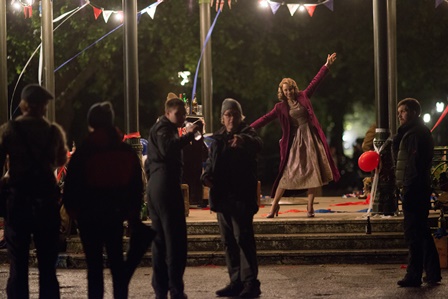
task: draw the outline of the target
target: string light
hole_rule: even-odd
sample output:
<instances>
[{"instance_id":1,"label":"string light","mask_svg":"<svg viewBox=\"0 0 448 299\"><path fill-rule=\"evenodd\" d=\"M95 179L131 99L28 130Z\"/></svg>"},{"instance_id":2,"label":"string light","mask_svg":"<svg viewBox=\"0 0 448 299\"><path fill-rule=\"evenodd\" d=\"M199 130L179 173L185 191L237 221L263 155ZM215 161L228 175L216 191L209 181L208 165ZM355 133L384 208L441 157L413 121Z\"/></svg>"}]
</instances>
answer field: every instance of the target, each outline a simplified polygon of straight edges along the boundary
<instances>
[{"instance_id":1,"label":"string light","mask_svg":"<svg viewBox=\"0 0 448 299\"><path fill-rule=\"evenodd\" d=\"M269 3L268 0L259 0L259 6L263 8L267 8L269 7Z\"/></svg>"},{"instance_id":2,"label":"string light","mask_svg":"<svg viewBox=\"0 0 448 299\"><path fill-rule=\"evenodd\" d=\"M115 20L121 22L122 22L124 18L123 13L122 11L118 11L120 12L115 12Z\"/></svg>"}]
</instances>

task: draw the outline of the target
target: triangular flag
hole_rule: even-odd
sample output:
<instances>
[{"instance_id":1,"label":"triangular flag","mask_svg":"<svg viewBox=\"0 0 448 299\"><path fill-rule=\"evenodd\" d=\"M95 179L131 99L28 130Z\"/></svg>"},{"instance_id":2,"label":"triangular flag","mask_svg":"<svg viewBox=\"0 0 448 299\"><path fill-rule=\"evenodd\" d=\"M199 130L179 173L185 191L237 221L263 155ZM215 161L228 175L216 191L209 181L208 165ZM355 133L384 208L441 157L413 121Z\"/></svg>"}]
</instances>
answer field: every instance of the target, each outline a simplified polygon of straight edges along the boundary
<instances>
[{"instance_id":1,"label":"triangular flag","mask_svg":"<svg viewBox=\"0 0 448 299\"><path fill-rule=\"evenodd\" d=\"M436 0L435 3L435 8L436 8L445 0Z\"/></svg>"},{"instance_id":2,"label":"triangular flag","mask_svg":"<svg viewBox=\"0 0 448 299\"><path fill-rule=\"evenodd\" d=\"M32 16L32 6L26 6L22 9L24 9L24 14L25 18L31 18Z\"/></svg>"},{"instance_id":3,"label":"triangular flag","mask_svg":"<svg viewBox=\"0 0 448 299\"><path fill-rule=\"evenodd\" d=\"M274 14L275 14L281 5L280 3L268 1L268 2L273 13Z\"/></svg>"},{"instance_id":4,"label":"triangular flag","mask_svg":"<svg viewBox=\"0 0 448 299\"><path fill-rule=\"evenodd\" d=\"M297 4L287 4L287 6L290 12L291 16L293 16L296 11L299 7L301 5Z\"/></svg>"},{"instance_id":5,"label":"triangular flag","mask_svg":"<svg viewBox=\"0 0 448 299\"><path fill-rule=\"evenodd\" d=\"M93 8L93 9L95 20L97 20L99 16L102 12L102 9L94 7Z\"/></svg>"},{"instance_id":6,"label":"triangular flag","mask_svg":"<svg viewBox=\"0 0 448 299\"><path fill-rule=\"evenodd\" d=\"M112 13L114 13L114 11L110 10L103 10L103 17L106 23L108 22L108 20Z\"/></svg>"},{"instance_id":7,"label":"triangular flag","mask_svg":"<svg viewBox=\"0 0 448 299\"><path fill-rule=\"evenodd\" d=\"M231 8L231 0L228 0L228 4L230 10Z\"/></svg>"},{"instance_id":8,"label":"triangular flag","mask_svg":"<svg viewBox=\"0 0 448 299\"><path fill-rule=\"evenodd\" d=\"M220 10L223 11L224 1L225 0L221 0L220 5Z\"/></svg>"},{"instance_id":9,"label":"triangular flag","mask_svg":"<svg viewBox=\"0 0 448 299\"><path fill-rule=\"evenodd\" d=\"M333 0L328 0L328 1L323 4L332 11L333 11Z\"/></svg>"},{"instance_id":10,"label":"triangular flag","mask_svg":"<svg viewBox=\"0 0 448 299\"><path fill-rule=\"evenodd\" d=\"M305 5L305 7L307 10L311 18L313 16L316 6L317 5Z\"/></svg>"},{"instance_id":11,"label":"triangular flag","mask_svg":"<svg viewBox=\"0 0 448 299\"><path fill-rule=\"evenodd\" d=\"M154 16L156 11L157 5L154 6L150 7L149 7L147 11L147 13L153 20L154 18Z\"/></svg>"}]
</instances>

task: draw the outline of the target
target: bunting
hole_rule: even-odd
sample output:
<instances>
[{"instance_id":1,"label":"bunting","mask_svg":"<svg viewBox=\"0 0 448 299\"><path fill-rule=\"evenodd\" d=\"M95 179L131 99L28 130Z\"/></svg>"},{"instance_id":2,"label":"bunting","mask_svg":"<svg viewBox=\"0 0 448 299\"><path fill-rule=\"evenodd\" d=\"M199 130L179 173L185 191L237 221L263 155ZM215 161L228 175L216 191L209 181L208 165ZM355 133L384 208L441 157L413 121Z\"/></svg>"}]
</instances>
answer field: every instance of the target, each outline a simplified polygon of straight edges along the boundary
<instances>
[{"instance_id":1,"label":"bunting","mask_svg":"<svg viewBox=\"0 0 448 299\"><path fill-rule=\"evenodd\" d=\"M313 16L316 6L317 5L305 5L305 7L307 10L311 18Z\"/></svg>"},{"instance_id":2,"label":"bunting","mask_svg":"<svg viewBox=\"0 0 448 299\"><path fill-rule=\"evenodd\" d=\"M123 15L123 11L118 11L106 9L98 7L90 2L89 0L84 0L85 4L83 5L88 5L92 7L93 11L94 19L97 20L102 13L105 23L107 23L112 14L118 14L122 20L121 16ZM139 18L142 14L146 12L153 20L154 18L157 6L165 0L156 0L158 1L143 9L138 15ZM13 0L12 3L18 3L20 4L19 8L22 7L25 18L31 18L33 9L31 5L22 5L22 2L20 1ZM230 4L231 0L228 0L228 4L230 8ZM62 14L59 18L63 18ZM222 0L222 3L223 4L225 0ZM63 15L68 14L67 12ZM217 1L221 1L221 0L217 0Z\"/></svg>"},{"instance_id":3,"label":"bunting","mask_svg":"<svg viewBox=\"0 0 448 299\"><path fill-rule=\"evenodd\" d=\"M329 0L325 2L324 1L324 5L329 9L332 11L333 11L333 4L334 6L333 0Z\"/></svg>"},{"instance_id":4,"label":"bunting","mask_svg":"<svg viewBox=\"0 0 448 299\"><path fill-rule=\"evenodd\" d=\"M285 5L288 9L292 17L296 12L298 10L302 11L306 10L311 18L315 11L316 7L323 4L329 9L333 12L333 6L334 0L322 0L316 4L306 4L306 0L305 3L295 3L297 4L289 3L284 3L284 1L278 0L258 0L261 7L269 7L274 15L276 13L280 6ZM443 1L448 1L448 0L440 0ZM215 1L221 1L217 0Z\"/></svg>"},{"instance_id":5,"label":"bunting","mask_svg":"<svg viewBox=\"0 0 448 299\"><path fill-rule=\"evenodd\" d=\"M212 8L214 3L216 7L216 11L218 11L219 8L222 12L222 10L224 7L225 0L212 0L210 1L210 5ZM227 0L227 3L230 10L231 8L231 4L232 0ZM237 2L237 0L234 1ZM201 3L201 1L198 2Z\"/></svg>"},{"instance_id":6,"label":"bunting","mask_svg":"<svg viewBox=\"0 0 448 299\"><path fill-rule=\"evenodd\" d=\"M287 4L287 6L290 12L291 16L293 16L295 12L296 12L300 5L298 4Z\"/></svg>"},{"instance_id":7,"label":"bunting","mask_svg":"<svg viewBox=\"0 0 448 299\"><path fill-rule=\"evenodd\" d=\"M96 8L98 7L93 7L94 14L95 20L97 20L99 16L102 12L102 9Z\"/></svg>"},{"instance_id":8,"label":"bunting","mask_svg":"<svg viewBox=\"0 0 448 299\"><path fill-rule=\"evenodd\" d=\"M24 9L23 10L25 18L31 18L32 16L32 6L26 6L22 8Z\"/></svg>"},{"instance_id":9,"label":"bunting","mask_svg":"<svg viewBox=\"0 0 448 299\"><path fill-rule=\"evenodd\" d=\"M272 2L269 1L268 3L273 13L274 14L275 14L281 5L280 3Z\"/></svg>"}]
</instances>

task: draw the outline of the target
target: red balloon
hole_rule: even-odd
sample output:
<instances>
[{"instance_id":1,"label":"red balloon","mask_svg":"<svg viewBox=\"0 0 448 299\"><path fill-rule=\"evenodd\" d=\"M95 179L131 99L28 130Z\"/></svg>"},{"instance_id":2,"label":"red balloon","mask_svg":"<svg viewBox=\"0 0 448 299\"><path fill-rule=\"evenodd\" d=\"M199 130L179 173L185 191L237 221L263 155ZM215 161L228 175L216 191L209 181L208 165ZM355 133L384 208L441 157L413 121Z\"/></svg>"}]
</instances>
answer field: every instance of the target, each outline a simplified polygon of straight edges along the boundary
<instances>
[{"instance_id":1,"label":"red balloon","mask_svg":"<svg viewBox=\"0 0 448 299\"><path fill-rule=\"evenodd\" d=\"M380 157L378 153L374 151L369 151L365 152L360 156L358 160L358 164L361 170L368 172L372 171L377 168L378 165L380 160Z\"/></svg>"}]
</instances>

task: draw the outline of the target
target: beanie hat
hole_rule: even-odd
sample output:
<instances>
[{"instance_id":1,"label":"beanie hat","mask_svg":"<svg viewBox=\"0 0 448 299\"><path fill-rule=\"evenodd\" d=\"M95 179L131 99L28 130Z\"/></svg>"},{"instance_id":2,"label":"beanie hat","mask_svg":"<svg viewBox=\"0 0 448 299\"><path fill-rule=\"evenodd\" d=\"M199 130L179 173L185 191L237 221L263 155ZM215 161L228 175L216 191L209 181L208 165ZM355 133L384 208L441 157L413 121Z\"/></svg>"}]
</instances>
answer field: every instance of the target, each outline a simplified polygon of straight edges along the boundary
<instances>
[{"instance_id":1,"label":"beanie hat","mask_svg":"<svg viewBox=\"0 0 448 299\"><path fill-rule=\"evenodd\" d=\"M241 106L239 102L231 98L227 98L223 101L221 109L221 115L222 117L225 112L226 111L230 109L235 110L239 112L242 117L243 115Z\"/></svg>"},{"instance_id":2,"label":"beanie hat","mask_svg":"<svg viewBox=\"0 0 448 299\"><path fill-rule=\"evenodd\" d=\"M48 90L41 86L37 84L30 84L26 86L22 89L21 95L21 99L25 101L30 104L37 104L44 103L49 100L54 99L54 97Z\"/></svg>"},{"instance_id":3,"label":"beanie hat","mask_svg":"<svg viewBox=\"0 0 448 299\"><path fill-rule=\"evenodd\" d=\"M114 112L112 104L108 101L104 102L97 103L91 106L89 110L87 115L87 119L88 125L94 129L103 127L113 127L114 123Z\"/></svg>"}]
</instances>

